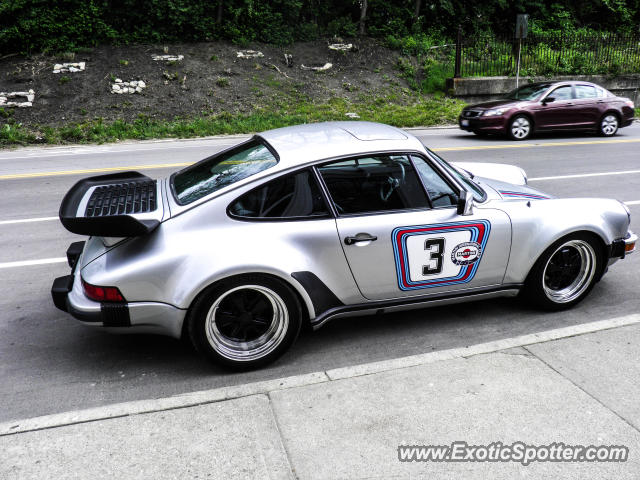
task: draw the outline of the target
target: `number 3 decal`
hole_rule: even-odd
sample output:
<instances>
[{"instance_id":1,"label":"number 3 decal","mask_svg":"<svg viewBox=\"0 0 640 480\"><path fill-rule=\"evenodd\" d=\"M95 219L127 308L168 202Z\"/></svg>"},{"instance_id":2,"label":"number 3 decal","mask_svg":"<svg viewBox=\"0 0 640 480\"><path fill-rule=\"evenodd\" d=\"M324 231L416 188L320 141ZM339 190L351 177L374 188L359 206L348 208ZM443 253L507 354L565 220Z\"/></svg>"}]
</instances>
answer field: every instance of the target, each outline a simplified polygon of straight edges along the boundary
<instances>
[{"instance_id":1,"label":"number 3 decal","mask_svg":"<svg viewBox=\"0 0 640 480\"><path fill-rule=\"evenodd\" d=\"M425 240L424 248L429 253L428 264L422 266L423 275L429 275L438 274L442 272L444 250L445 244L445 238L434 238Z\"/></svg>"},{"instance_id":2,"label":"number 3 decal","mask_svg":"<svg viewBox=\"0 0 640 480\"><path fill-rule=\"evenodd\" d=\"M393 230L392 237L399 288L403 290L420 289L452 285L470 282L474 277L480 263L491 228L490 222L486 220L475 220L471 222L457 222L418 226L399 227Z\"/></svg>"}]
</instances>

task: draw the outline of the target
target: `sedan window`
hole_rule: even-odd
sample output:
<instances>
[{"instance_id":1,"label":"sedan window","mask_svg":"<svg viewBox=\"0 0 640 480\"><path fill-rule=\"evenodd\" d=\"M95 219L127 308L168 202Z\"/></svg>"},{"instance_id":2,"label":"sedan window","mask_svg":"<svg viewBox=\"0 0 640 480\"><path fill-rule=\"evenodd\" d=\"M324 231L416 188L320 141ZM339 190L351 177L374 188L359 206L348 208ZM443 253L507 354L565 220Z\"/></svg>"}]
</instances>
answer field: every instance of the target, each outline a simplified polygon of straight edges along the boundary
<instances>
[{"instance_id":1,"label":"sedan window","mask_svg":"<svg viewBox=\"0 0 640 480\"><path fill-rule=\"evenodd\" d=\"M389 156L385 155L339 161L324 165L318 168L339 214L356 214L374 212L424 208L429 208L429 201L411 162L407 156Z\"/></svg>"},{"instance_id":2,"label":"sedan window","mask_svg":"<svg viewBox=\"0 0 640 480\"><path fill-rule=\"evenodd\" d=\"M171 180L175 196L178 202L183 205L188 204L231 184L247 178L275 165L278 161L267 147L256 140L252 140L233 149L213 156L184 169L173 175Z\"/></svg>"},{"instance_id":3,"label":"sedan window","mask_svg":"<svg viewBox=\"0 0 640 480\"><path fill-rule=\"evenodd\" d=\"M560 101L569 100L573 98L572 90L572 86L563 86L558 88L557 88L550 93L547 97L553 97L556 101Z\"/></svg>"},{"instance_id":4,"label":"sedan window","mask_svg":"<svg viewBox=\"0 0 640 480\"><path fill-rule=\"evenodd\" d=\"M304 171L298 173L284 176L271 181L243 195L229 206L229 213L233 216L249 218L269 218L316 217L329 215L321 192L311 172Z\"/></svg>"},{"instance_id":5,"label":"sedan window","mask_svg":"<svg viewBox=\"0 0 640 480\"><path fill-rule=\"evenodd\" d=\"M545 92L552 84L533 84L521 87L510 92L506 97L508 99L521 100L525 100L527 101L535 99Z\"/></svg>"},{"instance_id":6,"label":"sedan window","mask_svg":"<svg viewBox=\"0 0 640 480\"><path fill-rule=\"evenodd\" d=\"M597 91L595 87L586 85L575 85L576 99L589 98L596 98L600 96Z\"/></svg>"}]
</instances>

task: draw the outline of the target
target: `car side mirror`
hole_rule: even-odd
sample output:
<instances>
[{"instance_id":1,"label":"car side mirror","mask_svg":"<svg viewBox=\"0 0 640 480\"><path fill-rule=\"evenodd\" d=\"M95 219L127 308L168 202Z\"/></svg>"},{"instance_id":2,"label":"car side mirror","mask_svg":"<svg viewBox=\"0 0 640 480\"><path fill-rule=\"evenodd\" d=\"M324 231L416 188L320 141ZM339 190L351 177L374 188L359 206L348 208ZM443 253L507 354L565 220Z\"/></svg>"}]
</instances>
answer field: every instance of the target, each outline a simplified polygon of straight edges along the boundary
<instances>
[{"instance_id":1,"label":"car side mirror","mask_svg":"<svg viewBox=\"0 0 640 480\"><path fill-rule=\"evenodd\" d=\"M550 103L555 101L555 97L547 97L541 102L544 104Z\"/></svg>"},{"instance_id":2,"label":"car side mirror","mask_svg":"<svg viewBox=\"0 0 640 480\"><path fill-rule=\"evenodd\" d=\"M474 201L472 193L467 191L463 191L460 196L458 200L457 207L457 214L465 216L473 214L473 207Z\"/></svg>"}]
</instances>

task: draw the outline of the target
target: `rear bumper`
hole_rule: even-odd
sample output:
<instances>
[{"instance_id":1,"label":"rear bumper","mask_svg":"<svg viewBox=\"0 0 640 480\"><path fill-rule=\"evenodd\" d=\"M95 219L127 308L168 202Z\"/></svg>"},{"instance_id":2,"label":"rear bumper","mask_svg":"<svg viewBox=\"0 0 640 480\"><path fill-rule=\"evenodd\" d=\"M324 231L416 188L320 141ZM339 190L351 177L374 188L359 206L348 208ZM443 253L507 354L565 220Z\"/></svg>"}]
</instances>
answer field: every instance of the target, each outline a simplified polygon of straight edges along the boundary
<instances>
[{"instance_id":1,"label":"rear bumper","mask_svg":"<svg viewBox=\"0 0 640 480\"><path fill-rule=\"evenodd\" d=\"M54 280L51 290L53 302L56 307L70 314L85 325L104 328L117 333L155 333L180 338L182 331L182 325L186 314L186 310L179 309L171 305L157 302L126 302L118 303L93 301L86 297L82 289L79 264L82 250L78 245L72 244L68 251L68 258L72 271L70 275L59 277ZM85 242L76 242L83 247Z\"/></svg>"}]
</instances>

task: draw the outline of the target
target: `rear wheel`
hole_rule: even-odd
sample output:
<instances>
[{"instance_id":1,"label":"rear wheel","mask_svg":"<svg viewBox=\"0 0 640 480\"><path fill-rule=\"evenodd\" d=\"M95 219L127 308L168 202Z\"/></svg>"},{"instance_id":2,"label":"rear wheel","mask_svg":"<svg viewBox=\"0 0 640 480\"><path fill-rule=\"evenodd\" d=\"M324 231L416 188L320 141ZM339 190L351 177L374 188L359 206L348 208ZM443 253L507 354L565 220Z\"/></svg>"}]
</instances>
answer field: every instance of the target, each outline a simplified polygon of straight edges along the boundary
<instances>
[{"instance_id":1,"label":"rear wheel","mask_svg":"<svg viewBox=\"0 0 640 480\"><path fill-rule=\"evenodd\" d=\"M509 125L508 133L511 139L516 140L523 140L527 139L531 135L532 125L531 120L525 115L516 115L511 121Z\"/></svg>"},{"instance_id":2,"label":"rear wheel","mask_svg":"<svg viewBox=\"0 0 640 480\"><path fill-rule=\"evenodd\" d=\"M217 363L237 369L249 369L270 363L284 353L295 342L300 330L302 317L300 304L295 294L283 281L270 277L258 275L243 275L208 288L198 297L190 311L188 322L189 335L197 351Z\"/></svg>"},{"instance_id":3,"label":"rear wheel","mask_svg":"<svg viewBox=\"0 0 640 480\"><path fill-rule=\"evenodd\" d=\"M548 310L560 310L569 308L581 301L589 292L598 279L604 264L604 258L601 246L596 238L588 234L574 234L557 241L542 254L534 266L527 279L524 292L534 306L538 306Z\"/></svg>"},{"instance_id":4,"label":"rear wheel","mask_svg":"<svg viewBox=\"0 0 640 480\"><path fill-rule=\"evenodd\" d=\"M619 125L618 117L614 114L608 112L601 120L599 130L601 135L608 137L615 135L618 129Z\"/></svg>"}]
</instances>

